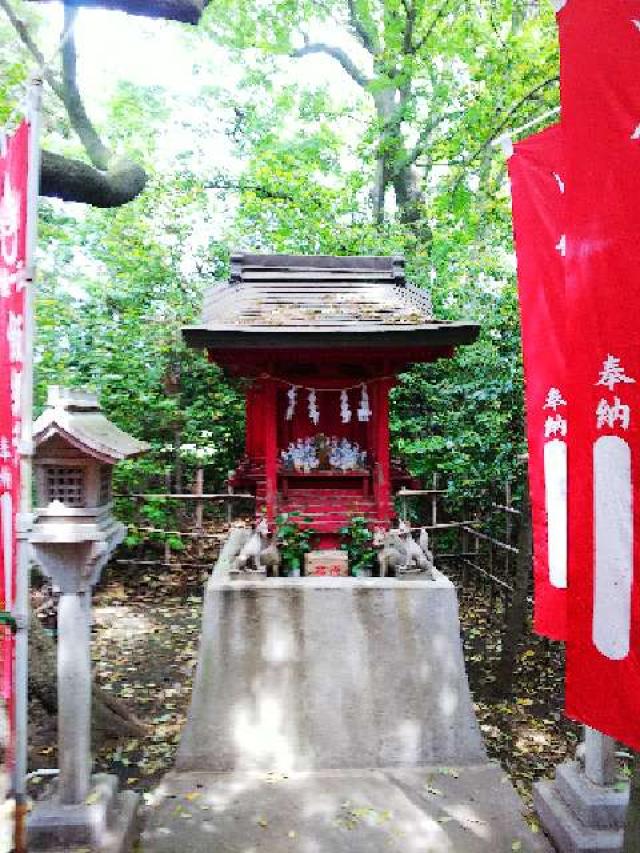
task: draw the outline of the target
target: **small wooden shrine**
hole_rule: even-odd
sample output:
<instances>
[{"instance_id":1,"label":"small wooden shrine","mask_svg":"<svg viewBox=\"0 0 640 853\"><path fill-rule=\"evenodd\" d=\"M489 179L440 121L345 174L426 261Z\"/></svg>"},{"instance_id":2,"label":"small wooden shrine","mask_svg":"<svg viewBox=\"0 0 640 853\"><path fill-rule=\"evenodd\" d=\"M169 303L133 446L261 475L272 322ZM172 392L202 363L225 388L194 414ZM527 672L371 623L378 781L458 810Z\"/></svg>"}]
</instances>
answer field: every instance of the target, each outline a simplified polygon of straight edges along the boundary
<instances>
[{"instance_id":1,"label":"small wooden shrine","mask_svg":"<svg viewBox=\"0 0 640 853\"><path fill-rule=\"evenodd\" d=\"M248 380L246 395L246 453L233 475L232 485L255 492L257 513L271 522L279 513L297 511L321 534L324 546L336 542L338 531L356 512L387 528L393 516L393 491L412 480L404 465L390 457L389 426L389 394L398 374L414 363L452 356L455 346L475 341L479 326L469 322L435 321L428 293L407 283L403 257L341 257L337 256L234 255L229 282L212 287L206 292L201 324L183 329L189 345L206 349L209 358L233 376Z\"/></svg>"}]
</instances>

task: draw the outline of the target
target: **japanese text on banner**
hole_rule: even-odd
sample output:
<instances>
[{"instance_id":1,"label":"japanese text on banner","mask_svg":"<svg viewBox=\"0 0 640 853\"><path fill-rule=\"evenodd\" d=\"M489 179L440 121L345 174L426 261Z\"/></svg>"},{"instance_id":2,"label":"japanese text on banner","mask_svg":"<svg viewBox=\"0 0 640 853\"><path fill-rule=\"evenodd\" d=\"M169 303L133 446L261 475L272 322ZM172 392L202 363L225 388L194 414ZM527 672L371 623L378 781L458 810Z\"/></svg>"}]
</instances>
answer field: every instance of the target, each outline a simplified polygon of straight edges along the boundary
<instances>
[{"instance_id":1,"label":"japanese text on banner","mask_svg":"<svg viewBox=\"0 0 640 853\"><path fill-rule=\"evenodd\" d=\"M534 625L537 632L554 639L564 639L566 632L567 544L567 465L571 410L565 395L565 377L564 232L561 128L557 125L516 144L508 165L512 189L514 231L518 265L518 283L525 376L527 435L529 454L529 481L534 548L535 603Z\"/></svg>"}]
</instances>

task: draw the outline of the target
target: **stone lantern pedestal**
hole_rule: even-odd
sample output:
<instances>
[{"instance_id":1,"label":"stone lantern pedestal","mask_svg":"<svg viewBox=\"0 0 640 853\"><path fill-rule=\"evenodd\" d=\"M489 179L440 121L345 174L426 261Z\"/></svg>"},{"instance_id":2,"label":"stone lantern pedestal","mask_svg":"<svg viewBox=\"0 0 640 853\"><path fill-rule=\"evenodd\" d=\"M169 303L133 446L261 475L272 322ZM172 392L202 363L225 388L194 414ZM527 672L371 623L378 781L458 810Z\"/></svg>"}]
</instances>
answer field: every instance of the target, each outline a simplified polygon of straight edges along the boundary
<instances>
[{"instance_id":1,"label":"stone lantern pedestal","mask_svg":"<svg viewBox=\"0 0 640 853\"><path fill-rule=\"evenodd\" d=\"M84 392L50 388L47 409L34 425L34 461L37 502L31 545L34 560L59 589L58 614L58 745L60 773L45 799L37 803L28 822L29 850L62 850L123 851L131 848L139 796L132 792L118 793L118 781L112 776L91 774L91 670L90 637L92 590L113 551L124 537L125 527L112 516L111 479L113 466L121 459L143 452L147 446L124 433L104 417L95 397Z\"/></svg>"},{"instance_id":2,"label":"stone lantern pedestal","mask_svg":"<svg viewBox=\"0 0 640 853\"><path fill-rule=\"evenodd\" d=\"M561 763L556 769L554 781L543 780L534 784L534 804L544 828L560 853L618 853L622 850L624 825L629 798L628 786L618 786L617 781L616 743L613 739L595 730L585 726L585 739L578 760Z\"/></svg>"}]
</instances>

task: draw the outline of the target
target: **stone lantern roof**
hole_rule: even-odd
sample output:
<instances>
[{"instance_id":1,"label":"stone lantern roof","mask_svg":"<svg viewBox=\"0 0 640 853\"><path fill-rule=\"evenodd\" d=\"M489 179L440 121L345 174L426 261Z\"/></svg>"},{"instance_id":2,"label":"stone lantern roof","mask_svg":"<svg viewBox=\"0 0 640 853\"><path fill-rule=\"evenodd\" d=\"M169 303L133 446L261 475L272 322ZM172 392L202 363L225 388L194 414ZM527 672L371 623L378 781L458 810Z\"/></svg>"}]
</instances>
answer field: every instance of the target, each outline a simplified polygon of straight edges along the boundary
<instances>
[{"instance_id":1,"label":"stone lantern roof","mask_svg":"<svg viewBox=\"0 0 640 853\"><path fill-rule=\"evenodd\" d=\"M83 389L69 389L58 386L50 386L49 390L46 409L34 423L34 444L36 448L55 436L59 436L85 454L108 464L114 464L128 457L139 455L149 449L149 445L130 436L106 418L95 395Z\"/></svg>"}]
</instances>

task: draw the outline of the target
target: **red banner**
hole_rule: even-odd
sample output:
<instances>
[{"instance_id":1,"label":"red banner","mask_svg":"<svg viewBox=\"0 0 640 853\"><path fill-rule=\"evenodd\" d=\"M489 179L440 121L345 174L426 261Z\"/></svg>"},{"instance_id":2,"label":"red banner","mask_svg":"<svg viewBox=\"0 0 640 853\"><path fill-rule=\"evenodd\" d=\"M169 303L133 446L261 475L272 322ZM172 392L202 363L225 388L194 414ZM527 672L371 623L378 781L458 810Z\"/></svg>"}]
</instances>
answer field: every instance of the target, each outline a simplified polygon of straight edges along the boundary
<instances>
[{"instance_id":1,"label":"red banner","mask_svg":"<svg viewBox=\"0 0 640 853\"><path fill-rule=\"evenodd\" d=\"M508 165L511 182L514 231L518 265L518 281L525 379L527 434L529 454L529 482L533 531L535 592L534 624L536 632L557 640L566 638L567 535L567 465L570 410L566 397L564 261L565 244L563 217L562 141L560 127L554 126L516 144Z\"/></svg>"},{"instance_id":2,"label":"red banner","mask_svg":"<svg viewBox=\"0 0 640 853\"><path fill-rule=\"evenodd\" d=\"M568 715L640 750L640 511L640 335L637 328L640 311L640 80L640 0L568 0L557 17L560 29L562 122L565 145L567 250L566 259L567 347L569 362L567 397L572 411L569 475L569 573L570 581L566 705Z\"/></svg>"},{"instance_id":3,"label":"red banner","mask_svg":"<svg viewBox=\"0 0 640 853\"><path fill-rule=\"evenodd\" d=\"M24 286L25 280L27 185L29 132L26 122L5 143L4 150L0 149L0 610L11 611L14 605L16 573L16 518L20 496L20 473L19 444L21 428L21 415L22 373L24 357ZM13 691L13 639L8 629L2 629L2 697L11 708Z\"/></svg>"}]
</instances>

